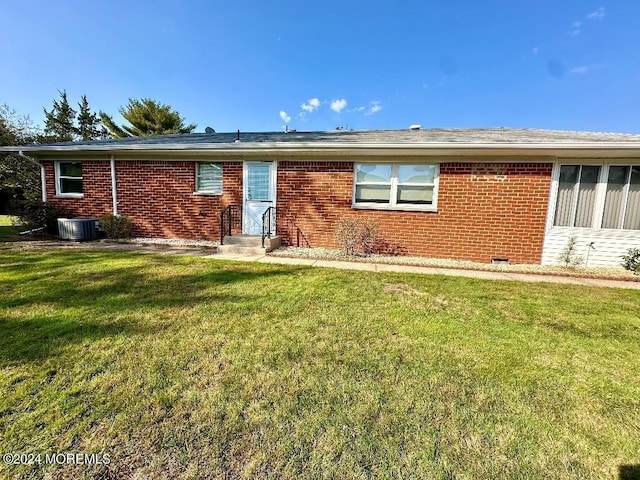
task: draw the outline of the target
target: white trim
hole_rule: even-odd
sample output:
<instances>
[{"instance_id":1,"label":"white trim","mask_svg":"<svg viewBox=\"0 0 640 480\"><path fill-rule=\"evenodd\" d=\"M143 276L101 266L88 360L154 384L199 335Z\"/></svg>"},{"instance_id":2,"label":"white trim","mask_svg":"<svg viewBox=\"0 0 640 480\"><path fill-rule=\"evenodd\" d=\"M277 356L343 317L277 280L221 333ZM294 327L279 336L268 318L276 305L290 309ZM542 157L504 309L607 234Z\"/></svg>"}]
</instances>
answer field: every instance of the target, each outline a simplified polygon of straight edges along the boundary
<instances>
[{"instance_id":1,"label":"white trim","mask_svg":"<svg viewBox=\"0 0 640 480\"><path fill-rule=\"evenodd\" d=\"M383 204L370 204L352 203L351 208L359 210L377 210L400 211L423 212L428 212L437 213L437 208L433 207L429 205L424 206L417 206L405 205L403 204L394 206Z\"/></svg>"},{"instance_id":2,"label":"white trim","mask_svg":"<svg viewBox=\"0 0 640 480\"><path fill-rule=\"evenodd\" d=\"M439 171L440 163L423 163L401 162L387 162L382 164L391 165L391 176L389 184L381 183L379 185L390 185L390 196L389 203L367 202L356 202L357 172L358 165L377 164L381 164L380 162L353 162L353 176L352 199L351 207L355 209L385 210L402 211L431 212L437 212L437 200L439 180ZM434 166L435 168L433 184L416 184L416 186L432 186L432 204L424 204L397 203L398 185L412 185L398 182L398 171L400 165L417 165ZM377 185L372 182L371 185Z\"/></svg>"},{"instance_id":3,"label":"white trim","mask_svg":"<svg viewBox=\"0 0 640 480\"><path fill-rule=\"evenodd\" d=\"M116 173L115 160L114 155L111 155L110 160L111 179L112 193L112 201L113 215L118 217L118 207L117 194L116 177Z\"/></svg>"},{"instance_id":4,"label":"white trim","mask_svg":"<svg viewBox=\"0 0 640 480\"><path fill-rule=\"evenodd\" d=\"M560 166L560 162L555 162L552 168L550 189L549 196L547 206L547 218L546 223L545 236L553 227L553 223L555 219L555 212L557 200L558 188L559 184Z\"/></svg>"},{"instance_id":5,"label":"white trim","mask_svg":"<svg viewBox=\"0 0 640 480\"><path fill-rule=\"evenodd\" d=\"M83 198L85 194L81 193L68 192L66 193L60 191L62 190L61 186L60 163L78 163L82 164L82 161L78 160L61 160L54 162L54 168L55 186L56 190L55 195L58 198ZM83 180L83 176L77 177L69 177L65 176L64 178L70 178ZM84 184L83 189L84 191Z\"/></svg>"},{"instance_id":6,"label":"white trim","mask_svg":"<svg viewBox=\"0 0 640 480\"><path fill-rule=\"evenodd\" d=\"M17 152L19 156L34 164L40 166L41 194L41 199L43 203L47 202L46 176L46 171L44 165L35 159L23 153L22 149L18 149Z\"/></svg>"},{"instance_id":7,"label":"white trim","mask_svg":"<svg viewBox=\"0 0 640 480\"><path fill-rule=\"evenodd\" d=\"M46 171L44 165L40 164L41 182L42 187L41 188L42 200L43 204L47 202L47 198L46 179Z\"/></svg>"},{"instance_id":8,"label":"white trim","mask_svg":"<svg viewBox=\"0 0 640 480\"><path fill-rule=\"evenodd\" d=\"M342 151L347 152L358 152L369 151L386 155L393 151L404 153L412 151L417 155L432 155L453 154L470 155L496 152L507 153L521 153L557 155L567 156L574 155L594 158L596 153L606 157L611 155L625 153L636 157L640 151L640 146L637 141L621 142L592 142L505 143L421 142L409 143L355 143L337 142L333 143L311 142L249 142L231 143L165 144L161 145L143 144L108 145L104 144L88 145L70 145L48 146L44 145L19 147L21 150L35 152L70 152L74 151L113 152L117 151L198 152L289 152L293 151L308 152ZM0 151L17 151L18 147L0 147Z\"/></svg>"},{"instance_id":9,"label":"white trim","mask_svg":"<svg viewBox=\"0 0 640 480\"><path fill-rule=\"evenodd\" d=\"M219 197L223 195L223 193L221 192L216 192L198 191L194 191L193 194L194 196L211 197Z\"/></svg>"}]
</instances>

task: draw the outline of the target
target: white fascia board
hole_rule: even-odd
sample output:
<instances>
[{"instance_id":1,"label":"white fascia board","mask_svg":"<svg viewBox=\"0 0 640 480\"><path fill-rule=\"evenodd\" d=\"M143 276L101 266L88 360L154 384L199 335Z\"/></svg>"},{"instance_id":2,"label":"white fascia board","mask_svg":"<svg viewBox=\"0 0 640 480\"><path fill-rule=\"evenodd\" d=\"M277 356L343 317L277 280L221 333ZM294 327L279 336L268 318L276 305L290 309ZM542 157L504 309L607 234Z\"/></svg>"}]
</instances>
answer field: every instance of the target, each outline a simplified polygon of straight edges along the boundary
<instances>
[{"instance_id":1,"label":"white fascia board","mask_svg":"<svg viewBox=\"0 0 640 480\"><path fill-rule=\"evenodd\" d=\"M491 154L536 155L544 154L562 157L573 156L577 157L599 155L604 157L617 156L621 153L634 156L640 155L640 146L639 142L577 143L410 143L403 144L357 143L280 143L243 142L231 144L225 143L194 144L132 145L72 145L58 146L36 145L17 147L1 147L0 151L20 151L44 154L75 153L83 152L113 154L118 153L153 152L233 153L237 154L262 152L267 153L317 153L338 152L346 154L369 154L373 155L386 154L411 155L472 155L476 154L487 155Z\"/></svg>"}]
</instances>

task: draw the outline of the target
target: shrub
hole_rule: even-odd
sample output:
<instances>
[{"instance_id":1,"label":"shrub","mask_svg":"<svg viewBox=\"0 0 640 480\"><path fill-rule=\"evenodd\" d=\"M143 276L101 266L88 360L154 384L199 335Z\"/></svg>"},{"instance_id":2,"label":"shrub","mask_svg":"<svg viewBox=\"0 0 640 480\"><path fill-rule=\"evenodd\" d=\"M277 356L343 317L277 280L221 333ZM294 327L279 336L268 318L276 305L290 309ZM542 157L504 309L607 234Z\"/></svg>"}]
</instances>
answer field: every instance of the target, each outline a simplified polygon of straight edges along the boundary
<instances>
[{"instance_id":1,"label":"shrub","mask_svg":"<svg viewBox=\"0 0 640 480\"><path fill-rule=\"evenodd\" d=\"M19 223L23 226L26 231L36 231L33 233L46 233L54 235L58 234L57 218L66 216L66 211L57 204L45 203L39 200L17 200L11 206L11 213L19 218Z\"/></svg>"},{"instance_id":2,"label":"shrub","mask_svg":"<svg viewBox=\"0 0 640 480\"><path fill-rule=\"evenodd\" d=\"M635 274L640 274L640 248L630 248L627 255L622 256L623 262L622 266L626 269L631 271Z\"/></svg>"},{"instance_id":3,"label":"shrub","mask_svg":"<svg viewBox=\"0 0 640 480\"><path fill-rule=\"evenodd\" d=\"M374 254L398 255L404 251L400 245L389 243L380 236L378 232L379 224L370 222L359 219L343 219L338 222L336 230L336 238L342 249L345 254L351 256L368 256Z\"/></svg>"},{"instance_id":4,"label":"shrub","mask_svg":"<svg viewBox=\"0 0 640 480\"><path fill-rule=\"evenodd\" d=\"M104 231L107 238L128 238L132 237L133 231L133 223L131 217L125 216L106 215L99 218L99 222L101 230Z\"/></svg>"},{"instance_id":5,"label":"shrub","mask_svg":"<svg viewBox=\"0 0 640 480\"><path fill-rule=\"evenodd\" d=\"M378 226L377 224L366 222L360 219L343 219L338 222L336 233L336 238L345 254L350 256L359 255L370 255L373 251L374 247L376 243Z\"/></svg>"},{"instance_id":6,"label":"shrub","mask_svg":"<svg viewBox=\"0 0 640 480\"><path fill-rule=\"evenodd\" d=\"M580 265L583 261L583 257L576 254L576 237L570 237L565 248L561 254L560 259L564 264L565 267L576 267Z\"/></svg>"}]
</instances>

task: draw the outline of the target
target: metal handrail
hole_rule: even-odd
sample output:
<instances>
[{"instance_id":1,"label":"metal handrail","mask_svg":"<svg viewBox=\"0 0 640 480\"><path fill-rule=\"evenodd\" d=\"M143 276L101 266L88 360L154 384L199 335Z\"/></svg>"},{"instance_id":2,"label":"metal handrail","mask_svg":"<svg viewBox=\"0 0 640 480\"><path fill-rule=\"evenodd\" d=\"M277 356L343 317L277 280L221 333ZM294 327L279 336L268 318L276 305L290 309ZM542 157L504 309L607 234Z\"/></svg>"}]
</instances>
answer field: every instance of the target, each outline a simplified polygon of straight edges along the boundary
<instances>
[{"instance_id":1,"label":"metal handrail","mask_svg":"<svg viewBox=\"0 0 640 480\"><path fill-rule=\"evenodd\" d=\"M228 205L222 212L220 215L220 244L223 245L225 236L229 236L232 235L233 229L236 228L242 229L242 206L238 205Z\"/></svg>"},{"instance_id":2,"label":"metal handrail","mask_svg":"<svg viewBox=\"0 0 640 480\"><path fill-rule=\"evenodd\" d=\"M296 235L296 246L300 247L302 242L305 248L310 248L310 243L304 234L291 217L284 213L278 207L269 207L264 213L262 219L262 246L264 247L266 238L271 238L271 234L277 234L278 225L278 221L282 220L287 223L287 226L295 229Z\"/></svg>"},{"instance_id":3,"label":"metal handrail","mask_svg":"<svg viewBox=\"0 0 640 480\"><path fill-rule=\"evenodd\" d=\"M265 211L262 216L262 247L265 248L265 238L271 238L272 232L275 233L277 226L277 211L275 207L268 207Z\"/></svg>"}]
</instances>

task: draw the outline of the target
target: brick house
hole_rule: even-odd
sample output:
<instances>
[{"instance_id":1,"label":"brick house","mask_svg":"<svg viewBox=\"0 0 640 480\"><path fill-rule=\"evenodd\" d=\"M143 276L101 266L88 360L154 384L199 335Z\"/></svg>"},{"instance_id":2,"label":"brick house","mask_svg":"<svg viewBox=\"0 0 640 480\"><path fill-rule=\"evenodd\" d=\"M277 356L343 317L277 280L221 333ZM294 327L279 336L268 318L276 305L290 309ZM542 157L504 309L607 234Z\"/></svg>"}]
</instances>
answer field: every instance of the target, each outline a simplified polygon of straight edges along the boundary
<instances>
[{"instance_id":1,"label":"brick house","mask_svg":"<svg viewBox=\"0 0 640 480\"><path fill-rule=\"evenodd\" d=\"M490 262L495 259L508 259L510 263L556 263L571 236L577 239L577 254L589 257L589 266L617 265L628 248L640 246L640 135L516 129L426 129L422 130L349 132L194 134L2 148L20 152L42 165L43 201L56 203L75 216L127 215L133 218L137 236L217 240L221 239L221 215L236 208L237 220L233 233L262 234L266 208L277 213L277 232L286 244L297 244L301 235L313 247L336 248L335 231L339 219L357 217L378 223L382 237L408 255Z\"/></svg>"}]
</instances>

